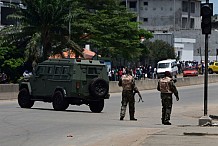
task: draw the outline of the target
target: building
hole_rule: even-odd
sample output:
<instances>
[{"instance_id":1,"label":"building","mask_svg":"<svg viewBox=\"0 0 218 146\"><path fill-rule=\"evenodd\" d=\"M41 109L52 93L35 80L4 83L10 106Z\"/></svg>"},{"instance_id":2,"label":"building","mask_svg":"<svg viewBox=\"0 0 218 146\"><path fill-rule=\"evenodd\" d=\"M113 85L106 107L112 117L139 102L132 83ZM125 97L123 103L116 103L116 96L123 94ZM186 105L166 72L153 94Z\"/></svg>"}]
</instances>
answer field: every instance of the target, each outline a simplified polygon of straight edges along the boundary
<instances>
[{"instance_id":1,"label":"building","mask_svg":"<svg viewBox=\"0 0 218 146\"><path fill-rule=\"evenodd\" d=\"M13 13L14 11L14 9L10 7L10 4L15 4L21 6L19 7L23 7L22 2L21 4L21 0L0 0L0 27L2 27L6 25L13 25L17 23L14 20L8 19L7 18L8 15Z\"/></svg>"},{"instance_id":2,"label":"building","mask_svg":"<svg viewBox=\"0 0 218 146\"><path fill-rule=\"evenodd\" d=\"M200 24L201 20L200 15L200 8L201 0L125 0L127 1L126 6L131 10L137 13L138 17L137 16L137 21L141 22L140 28L143 28L152 32L160 31L162 32L166 32L184 29L200 29Z\"/></svg>"},{"instance_id":3,"label":"building","mask_svg":"<svg viewBox=\"0 0 218 146\"><path fill-rule=\"evenodd\" d=\"M139 27L147 30L155 34L154 35L162 33L172 33L174 37L174 42L175 52L182 62L183 59L190 60L195 60L199 61L204 60L204 53L205 55L204 48L204 35L201 34L201 21L200 10L201 2L205 2L205 0L124 0L122 4L125 4L127 8L136 13L137 15L136 21L142 22ZM209 46L209 60L214 60L216 57L216 49L218 48L217 44L218 40L215 38L218 38L218 29L214 29L209 37L210 37ZM194 56L190 56L191 53ZM177 42L181 39L182 41Z\"/></svg>"},{"instance_id":4,"label":"building","mask_svg":"<svg viewBox=\"0 0 218 146\"><path fill-rule=\"evenodd\" d=\"M201 2L205 2L205 0L123 0L123 4L129 9L137 14L137 18L135 18L135 21L141 22L139 27L146 30L150 31L156 35L155 38L161 38L158 36L163 36L164 40L169 33L174 37L174 41L178 38L184 38L181 40L190 40L193 48L188 48L189 51L184 51L187 45L182 42L175 42L176 44L173 43L175 48L175 52L182 60L183 56L190 56L184 52L190 52L191 49L194 58L189 58L189 60L193 59L199 61L203 59L204 61L204 41L205 43L204 37L201 33L201 27L200 6ZM17 23L17 22L7 19L7 15L11 14L14 10L9 7L10 4L16 4L23 8L21 0L0 0L0 28L6 25L13 25ZM214 60L216 57L216 51L218 48L218 31L217 14L214 18L215 24L214 22L212 33L209 37L210 38L209 43L209 60ZM195 39L195 41L191 40ZM182 49L181 43L183 47Z\"/></svg>"}]
</instances>

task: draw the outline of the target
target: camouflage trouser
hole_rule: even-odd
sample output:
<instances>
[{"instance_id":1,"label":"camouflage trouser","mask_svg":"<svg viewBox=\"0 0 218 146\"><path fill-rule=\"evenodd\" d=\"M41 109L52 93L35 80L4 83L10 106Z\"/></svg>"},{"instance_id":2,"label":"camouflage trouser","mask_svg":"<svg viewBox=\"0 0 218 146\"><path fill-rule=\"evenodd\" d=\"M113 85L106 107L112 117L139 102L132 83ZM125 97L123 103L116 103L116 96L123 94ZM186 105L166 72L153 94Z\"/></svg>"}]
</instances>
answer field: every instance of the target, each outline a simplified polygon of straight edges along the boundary
<instances>
[{"instance_id":1,"label":"camouflage trouser","mask_svg":"<svg viewBox=\"0 0 218 146\"><path fill-rule=\"evenodd\" d=\"M162 111L162 120L163 124L165 122L169 122L172 108L172 94L168 93L161 93Z\"/></svg>"},{"instance_id":2,"label":"camouflage trouser","mask_svg":"<svg viewBox=\"0 0 218 146\"><path fill-rule=\"evenodd\" d=\"M135 100L133 95L133 91L129 91L126 90L122 91L122 98L121 105L122 103L120 115L121 117L125 117L125 115L127 104L129 104L129 112L130 118L134 118L135 108Z\"/></svg>"}]
</instances>

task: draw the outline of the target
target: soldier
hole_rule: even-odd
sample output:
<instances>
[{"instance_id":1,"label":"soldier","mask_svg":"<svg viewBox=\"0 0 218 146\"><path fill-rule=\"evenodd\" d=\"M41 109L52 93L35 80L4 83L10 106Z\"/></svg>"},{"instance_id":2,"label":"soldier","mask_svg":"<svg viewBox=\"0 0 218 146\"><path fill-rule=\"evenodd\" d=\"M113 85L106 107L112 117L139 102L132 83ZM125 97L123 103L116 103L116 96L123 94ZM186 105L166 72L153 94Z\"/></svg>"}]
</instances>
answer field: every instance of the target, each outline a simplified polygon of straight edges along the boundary
<instances>
[{"instance_id":1,"label":"soldier","mask_svg":"<svg viewBox=\"0 0 218 146\"><path fill-rule=\"evenodd\" d=\"M127 104L129 104L129 110L130 120L134 120L134 121L138 120L134 117L135 109L135 102L134 93L132 92L137 92L137 93L139 92L136 86L135 85L135 81L130 70L128 69L126 69L126 74L122 76L120 80L119 81L118 85L123 87L122 95L122 99L121 104L122 104L120 114L120 120L122 120L124 119L126 110Z\"/></svg>"},{"instance_id":2,"label":"soldier","mask_svg":"<svg viewBox=\"0 0 218 146\"><path fill-rule=\"evenodd\" d=\"M172 108L172 104L173 98L172 100L172 95L173 93L176 97L176 100L179 101L179 99L178 92L173 80L170 72L168 71L165 72L165 77L159 80L158 83L157 90L161 92L162 111L162 124L167 125L171 125L170 121L170 117Z\"/></svg>"}]
</instances>

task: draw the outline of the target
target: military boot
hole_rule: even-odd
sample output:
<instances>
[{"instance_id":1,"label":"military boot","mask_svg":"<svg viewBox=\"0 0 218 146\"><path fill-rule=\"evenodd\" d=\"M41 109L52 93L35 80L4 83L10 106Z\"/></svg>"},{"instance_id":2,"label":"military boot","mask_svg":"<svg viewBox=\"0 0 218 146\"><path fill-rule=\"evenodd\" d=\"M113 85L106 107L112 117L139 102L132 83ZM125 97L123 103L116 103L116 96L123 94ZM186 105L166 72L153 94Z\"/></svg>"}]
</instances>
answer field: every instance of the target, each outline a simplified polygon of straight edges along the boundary
<instances>
[{"instance_id":1,"label":"military boot","mask_svg":"<svg viewBox=\"0 0 218 146\"><path fill-rule=\"evenodd\" d=\"M130 119L130 120L137 121L137 119L133 117L131 118Z\"/></svg>"},{"instance_id":2,"label":"military boot","mask_svg":"<svg viewBox=\"0 0 218 146\"><path fill-rule=\"evenodd\" d=\"M134 117L134 113L130 113L130 120L136 121L138 120Z\"/></svg>"},{"instance_id":3,"label":"military boot","mask_svg":"<svg viewBox=\"0 0 218 146\"><path fill-rule=\"evenodd\" d=\"M137 120L134 116L130 116L130 120L137 121Z\"/></svg>"},{"instance_id":4,"label":"military boot","mask_svg":"<svg viewBox=\"0 0 218 146\"><path fill-rule=\"evenodd\" d=\"M172 124L168 121L163 123L165 125L170 125Z\"/></svg>"}]
</instances>

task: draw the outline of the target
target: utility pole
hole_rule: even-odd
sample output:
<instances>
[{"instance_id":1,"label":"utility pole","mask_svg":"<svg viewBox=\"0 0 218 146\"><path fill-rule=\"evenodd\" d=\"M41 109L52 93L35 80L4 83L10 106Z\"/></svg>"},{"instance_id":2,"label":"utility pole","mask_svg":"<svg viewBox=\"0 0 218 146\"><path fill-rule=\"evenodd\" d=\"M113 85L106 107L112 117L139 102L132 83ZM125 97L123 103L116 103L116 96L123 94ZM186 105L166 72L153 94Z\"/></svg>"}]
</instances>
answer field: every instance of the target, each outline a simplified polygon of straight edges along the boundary
<instances>
[{"instance_id":1,"label":"utility pole","mask_svg":"<svg viewBox=\"0 0 218 146\"><path fill-rule=\"evenodd\" d=\"M217 61L218 49L217 47L216 52L216 61Z\"/></svg>"},{"instance_id":2,"label":"utility pole","mask_svg":"<svg viewBox=\"0 0 218 146\"><path fill-rule=\"evenodd\" d=\"M208 102L208 35L211 34L211 16L213 16L213 3L209 3L209 0L206 0L206 3L202 3L201 6L201 13L202 19L201 24L202 34L205 34L205 61L204 78L204 116L199 119L199 125L201 125L201 126L209 122L211 125L212 121L211 119L208 115L207 117L207 112L208 106L207 108Z\"/></svg>"}]
</instances>

